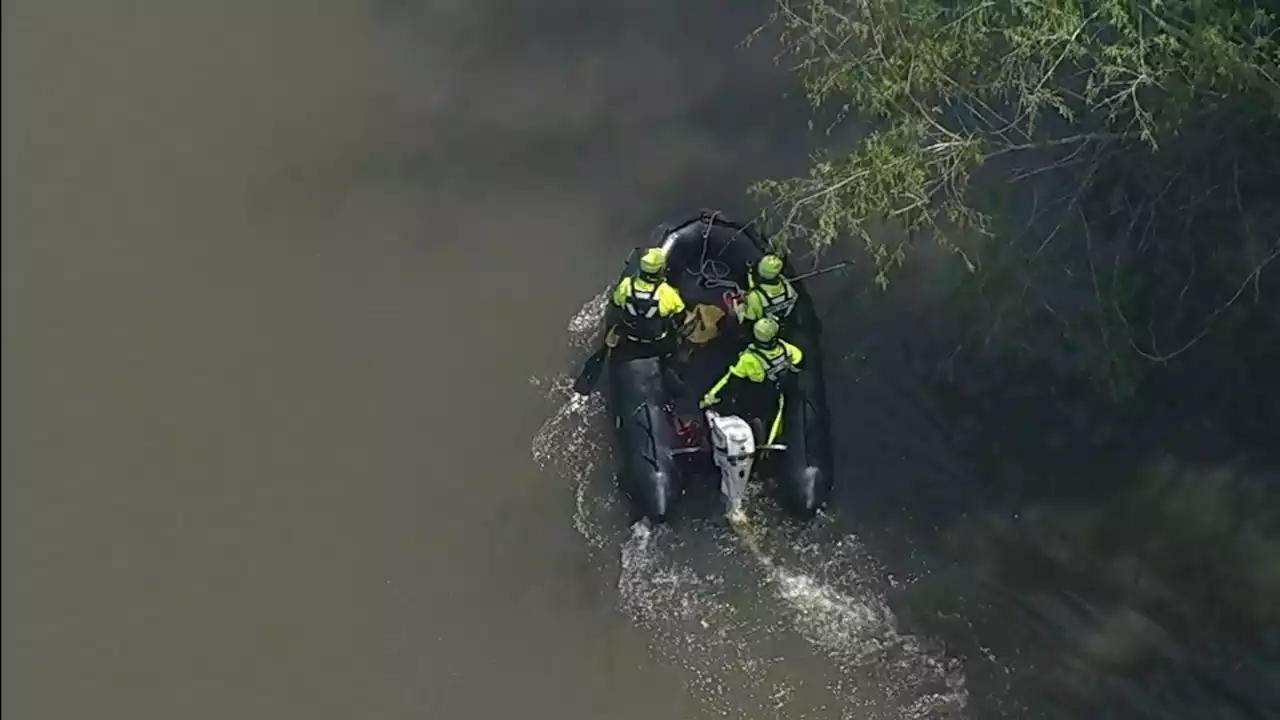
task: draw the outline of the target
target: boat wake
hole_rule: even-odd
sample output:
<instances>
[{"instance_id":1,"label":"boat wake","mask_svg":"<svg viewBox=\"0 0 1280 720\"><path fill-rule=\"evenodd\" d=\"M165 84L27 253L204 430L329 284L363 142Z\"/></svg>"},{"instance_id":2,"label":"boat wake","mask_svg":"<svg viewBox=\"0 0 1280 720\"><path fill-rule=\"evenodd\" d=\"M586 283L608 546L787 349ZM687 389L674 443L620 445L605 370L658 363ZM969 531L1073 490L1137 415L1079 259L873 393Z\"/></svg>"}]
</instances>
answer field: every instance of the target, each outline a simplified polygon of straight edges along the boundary
<instances>
[{"instance_id":1,"label":"boat wake","mask_svg":"<svg viewBox=\"0 0 1280 720\"><path fill-rule=\"evenodd\" d=\"M691 692L712 716L738 718L876 718L900 720L966 717L968 700L962 663L901 630L885 599L881 569L854 535L841 535L821 519L801 529L769 525L767 512L731 529L720 520L691 520L678 527L651 527L643 521L627 529L625 508L613 481L603 400L597 395L585 399L571 393L572 378L560 377L544 384L547 395L557 408L533 440L533 454L543 469L571 483L575 503L572 520L603 576L616 572L617 606L647 633L652 653L686 671ZM593 339L605 306L603 292L574 316L569 327L572 344L585 349ZM764 506L764 498L747 497L748 508Z\"/></svg>"}]
</instances>

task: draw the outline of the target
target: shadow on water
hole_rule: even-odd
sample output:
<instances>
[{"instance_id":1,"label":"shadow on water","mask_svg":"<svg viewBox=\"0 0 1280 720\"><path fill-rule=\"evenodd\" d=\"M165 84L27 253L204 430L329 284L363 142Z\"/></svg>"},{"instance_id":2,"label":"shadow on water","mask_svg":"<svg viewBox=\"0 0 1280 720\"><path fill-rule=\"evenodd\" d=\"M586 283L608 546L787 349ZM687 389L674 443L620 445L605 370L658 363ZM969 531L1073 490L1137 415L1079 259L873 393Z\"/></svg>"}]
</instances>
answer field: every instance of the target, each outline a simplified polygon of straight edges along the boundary
<instances>
[{"instance_id":1,"label":"shadow on water","mask_svg":"<svg viewBox=\"0 0 1280 720\"><path fill-rule=\"evenodd\" d=\"M857 297L857 311L835 330L849 334L850 355L830 362L846 478L835 512L889 569L921 578L889 595L905 627L942 641L950 654L962 658L976 716L1019 718L1265 718L1279 712L1280 628L1280 497L1276 496L1280 465L1266 429L1280 426L1266 348L1208 347L1156 373L1124 402L1109 401L1090 384L1008 353L969 353L956 358L954 319L941 304L920 300L919 278L907 275L899 289ZM830 301L833 308L854 307L847 291Z\"/></svg>"}]
</instances>

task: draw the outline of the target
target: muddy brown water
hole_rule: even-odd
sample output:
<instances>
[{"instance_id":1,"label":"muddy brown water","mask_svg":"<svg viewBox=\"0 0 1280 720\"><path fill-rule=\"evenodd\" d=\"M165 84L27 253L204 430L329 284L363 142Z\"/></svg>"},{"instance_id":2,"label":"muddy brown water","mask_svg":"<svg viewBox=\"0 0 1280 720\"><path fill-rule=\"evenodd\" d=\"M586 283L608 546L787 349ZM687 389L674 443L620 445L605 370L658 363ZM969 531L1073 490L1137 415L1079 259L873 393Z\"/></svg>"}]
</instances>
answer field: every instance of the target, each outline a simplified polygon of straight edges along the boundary
<instances>
[{"instance_id":1,"label":"muddy brown water","mask_svg":"<svg viewBox=\"0 0 1280 720\"><path fill-rule=\"evenodd\" d=\"M566 377L585 353L601 287L657 223L705 206L743 211L746 181L802 168L804 113L778 99L788 85L766 52L734 49L765 11L724 12L714 3L422 2L14 3L3 6L4 716L19 718L793 718L943 718L1030 714L1000 701L1020 639L997 656L977 639L959 649L908 631L890 606L904 580L885 570L874 549L856 530L878 526L847 503L810 528L762 522L749 542L708 521L655 532L627 528L613 488L598 402L569 400ZM875 351L829 350L842 403L878 408L875 418L844 425L863 475L972 481L951 452L922 386L877 378L864 365L901 366L885 342ZM1100 631L1096 646L1159 644L1160 630L1120 612L1121 642ZM882 518L895 511L887 490L867 502ZM926 616L951 606L923 601Z\"/></svg>"}]
</instances>

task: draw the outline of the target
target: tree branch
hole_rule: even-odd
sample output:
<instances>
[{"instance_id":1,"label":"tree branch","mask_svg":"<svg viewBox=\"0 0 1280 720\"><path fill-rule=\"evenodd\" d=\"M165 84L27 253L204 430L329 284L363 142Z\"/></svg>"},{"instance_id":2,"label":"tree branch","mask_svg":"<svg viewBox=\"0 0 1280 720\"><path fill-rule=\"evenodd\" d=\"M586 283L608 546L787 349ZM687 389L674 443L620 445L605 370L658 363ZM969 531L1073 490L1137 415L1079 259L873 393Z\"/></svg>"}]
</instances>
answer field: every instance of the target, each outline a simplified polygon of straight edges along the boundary
<instances>
[{"instance_id":1,"label":"tree branch","mask_svg":"<svg viewBox=\"0 0 1280 720\"><path fill-rule=\"evenodd\" d=\"M1189 349L1202 339L1215 325L1219 316L1236 302L1251 282L1260 277L1261 273L1269 263L1273 261L1280 253L1280 241L1277 241L1268 255L1246 276L1230 299L1213 311L1207 319L1204 327L1194 336L1179 348L1171 352L1163 354L1157 354L1146 351L1136 345L1130 332L1130 344L1133 350L1143 357L1151 361L1163 364L1176 357ZM1127 328L1128 322L1117 302L1115 308Z\"/></svg>"}]
</instances>

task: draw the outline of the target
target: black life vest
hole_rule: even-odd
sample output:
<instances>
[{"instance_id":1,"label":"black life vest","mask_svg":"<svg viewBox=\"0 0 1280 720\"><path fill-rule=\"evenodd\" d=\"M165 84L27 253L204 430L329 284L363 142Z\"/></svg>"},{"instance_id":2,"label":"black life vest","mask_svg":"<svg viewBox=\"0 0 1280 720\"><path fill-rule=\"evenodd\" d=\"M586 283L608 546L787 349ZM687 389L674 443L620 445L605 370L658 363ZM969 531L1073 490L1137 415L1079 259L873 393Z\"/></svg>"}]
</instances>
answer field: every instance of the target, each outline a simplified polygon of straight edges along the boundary
<instances>
[{"instance_id":1,"label":"black life vest","mask_svg":"<svg viewBox=\"0 0 1280 720\"><path fill-rule=\"evenodd\" d=\"M640 342L652 342L663 339L668 331L668 324L660 314L658 292L662 282L645 279L638 275L631 279L628 294L624 301L622 323L625 328L628 339ZM639 282L651 286L648 290L638 287Z\"/></svg>"}]
</instances>

